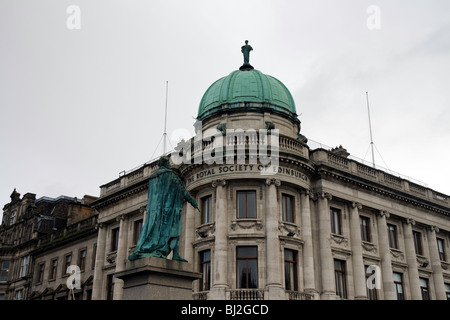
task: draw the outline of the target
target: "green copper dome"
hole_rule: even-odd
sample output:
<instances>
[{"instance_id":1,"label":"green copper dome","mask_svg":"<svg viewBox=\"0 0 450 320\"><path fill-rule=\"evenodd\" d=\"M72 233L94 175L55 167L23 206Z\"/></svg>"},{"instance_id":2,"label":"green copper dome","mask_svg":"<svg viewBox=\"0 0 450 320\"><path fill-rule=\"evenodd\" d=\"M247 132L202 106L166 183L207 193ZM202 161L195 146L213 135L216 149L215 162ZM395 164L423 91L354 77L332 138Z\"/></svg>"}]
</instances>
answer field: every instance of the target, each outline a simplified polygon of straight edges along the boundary
<instances>
[{"instance_id":1,"label":"green copper dome","mask_svg":"<svg viewBox=\"0 0 450 320\"><path fill-rule=\"evenodd\" d=\"M232 72L227 76L220 79L213 83L206 91L200 103L198 113L198 120L202 120L214 114L219 114L223 112L229 112L233 110L243 110L281 113L297 122L297 118L295 104L291 94L281 81L275 78L253 69L254 70L237 70Z\"/></svg>"}]
</instances>

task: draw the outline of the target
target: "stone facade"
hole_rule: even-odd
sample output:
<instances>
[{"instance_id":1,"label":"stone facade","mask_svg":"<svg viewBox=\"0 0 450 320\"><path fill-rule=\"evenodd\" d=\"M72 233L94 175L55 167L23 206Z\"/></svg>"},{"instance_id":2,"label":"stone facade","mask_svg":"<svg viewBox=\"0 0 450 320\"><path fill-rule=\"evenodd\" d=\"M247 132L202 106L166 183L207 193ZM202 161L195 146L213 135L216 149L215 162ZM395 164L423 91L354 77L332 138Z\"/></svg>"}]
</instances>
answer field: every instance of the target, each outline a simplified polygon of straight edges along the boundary
<instances>
[{"instance_id":1,"label":"stone facade","mask_svg":"<svg viewBox=\"0 0 450 320\"><path fill-rule=\"evenodd\" d=\"M193 299L411 299L447 299L449 295L450 274L449 263L450 205L448 196L348 158L348 153L320 148L311 150L308 145L295 139L297 130L279 116L246 113L227 118L223 116L203 123L203 131L225 123L226 128L252 127L263 128L268 116L281 133L279 137L279 164L274 175L264 175L265 167L257 160L255 164L250 161L251 138L242 140L246 151L244 163L227 164L225 153L223 163L173 165L184 179L189 190L203 210L210 211L209 216L198 212L187 204L184 209L183 228L180 244L181 255L195 267L192 271L204 273L204 278L193 282ZM99 234L93 293L93 299L122 299L121 281L114 280L114 274L123 271L127 257L135 244L147 201L147 185L149 176L156 168L156 162L150 162L101 187L101 196L93 205L99 212ZM256 265L256 278L242 286L242 271L238 266L240 260ZM246 191L254 200L253 216L240 216L239 199ZM367 279L376 276L368 271L369 267L377 273L379 289L368 290ZM240 257L240 248L254 248L254 257ZM227 137L223 136L223 146L227 146ZM209 147L208 143L202 143L202 150ZM239 140L235 138L231 143L235 147ZM192 139L192 157L196 157ZM109 294L113 280L114 294ZM243 272L249 278L252 271ZM288 200L290 209L286 209Z\"/></svg>"},{"instance_id":2,"label":"stone facade","mask_svg":"<svg viewBox=\"0 0 450 320\"><path fill-rule=\"evenodd\" d=\"M89 204L97 198L86 195L83 199L61 196L55 199L47 197L35 198L35 194L27 193L21 199L19 194L15 189L11 195L11 202L5 205L3 209L3 220L0 229L0 299L16 300L29 299L57 299L88 298L89 292L82 296L76 291L70 296L66 284L68 276L62 272L66 256L71 255L70 265L84 260L87 265L93 265L90 261L95 254L93 250L97 237L95 228L96 216ZM84 289L93 279L92 267L86 267L80 275ZM54 272L50 271L52 261L56 261ZM84 247L86 251L83 258L78 258Z\"/></svg>"}]
</instances>

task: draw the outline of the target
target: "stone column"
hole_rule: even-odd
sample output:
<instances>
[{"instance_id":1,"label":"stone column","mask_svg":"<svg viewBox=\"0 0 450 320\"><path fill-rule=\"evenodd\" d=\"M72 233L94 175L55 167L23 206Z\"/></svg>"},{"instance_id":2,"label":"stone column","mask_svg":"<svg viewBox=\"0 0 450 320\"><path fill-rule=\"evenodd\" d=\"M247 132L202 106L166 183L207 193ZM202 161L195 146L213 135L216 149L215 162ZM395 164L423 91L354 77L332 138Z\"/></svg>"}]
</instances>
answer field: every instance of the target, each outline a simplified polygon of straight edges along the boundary
<instances>
[{"instance_id":1,"label":"stone column","mask_svg":"<svg viewBox=\"0 0 450 320\"><path fill-rule=\"evenodd\" d=\"M212 182L212 186L216 188L215 217L215 242L213 255L212 274L212 286L210 292L210 299L219 299L223 300L226 299L226 289L229 287L227 278L228 274L228 243L227 239L228 231L228 219L227 200L226 193L227 189L225 180L217 180Z\"/></svg>"},{"instance_id":2,"label":"stone column","mask_svg":"<svg viewBox=\"0 0 450 320\"><path fill-rule=\"evenodd\" d=\"M266 186L265 213L265 223L266 245L266 287L268 290L268 300L281 299L285 299L285 293L281 283L282 283L282 270L284 270L282 263L281 252L281 246L279 236L279 212L277 194L277 187L279 187L281 183L279 179L270 178L266 179L267 188Z\"/></svg>"},{"instance_id":3,"label":"stone column","mask_svg":"<svg viewBox=\"0 0 450 320\"><path fill-rule=\"evenodd\" d=\"M446 300L446 295L443 276L441 262L437 245L436 232L440 232L439 231L438 227L434 226L430 226L428 230L428 244L430 253L430 257L431 267L433 271L433 276L434 284L436 295L436 300Z\"/></svg>"},{"instance_id":4,"label":"stone column","mask_svg":"<svg viewBox=\"0 0 450 320\"><path fill-rule=\"evenodd\" d=\"M118 247L115 262L116 267L115 270L116 273L125 270L126 261L128 256L128 247L127 243L128 235L128 219L126 215L122 215L117 218L120 222L119 228L119 232ZM113 300L121 300L123 295L123 280L116 277L115 279Z\"/></svg>"},{"instance_id":5,"label":"stone column","mask_svg":"<svg viewBox=\"0 0 450 320\"><path fill-rule=\"evenodd\" d=\"M389 244L387 228L387 223L386 219L389 217L389 213L387 211L381 210L377 218L377 222L379 243L380 248L381 268L382 280L383 284L384 300L396 300L396 296L394 284L393 279L393 272L392 267L391 254Z\"/></svg>"},{"instance_id":6,"label":"stone column","mask_svg":"<svg viewBox=\"0 0 450 320\"><path fill-rule=\"evenodd\" d=\"M414 219L407 218L403 226L404 227L405 247L406 258L408 266L408 272L409 280L411 295L411 300L420 300L422 299L420 287L419 276L416 253L415 248L413 236L412 227L415 223Z\"/></svg>"},{"instance_id":7,"label":"stone column","mask_svg":"<svg viewBox=\"0 0 450 320\"><path fill-rule=\"evenodd\" d=\"M92 300L101 300L103 296L103 280L104 276L103 273L104 259L105 261L106 240L107 230L106 225L101 223L97 224L98 231L97 244L94 274L93 285Z\"/></svg>"},{"instance_id":8,"label":"stone column","mask_svg":"<svg viewBox=\"0 0 450 320\"><path fill-rule=\"evenodd\" d=\"M184 256L183 258L187 260L189 263L193 264L195 260L194 257L194 251L192 243L194 242L195 238L195 214L196 209L188 203L186 203L186 208L185 231L185 241Z\"/></svg>"},{"instance_id":9,"label":"stone column","mask_svg":"<svg viewBox=\"0 0 450 320\"><path fill-rule=\"evenodd\" d=\"M306 190L301 192L301 230L302 240L304 241L303 250L303 262L304 284L304 291L311 294L318 294L315 286L315 279L314 260L312 232L311 222L310 199L310 190Z\"/></svg>"},{"instance_id":10,"label":"stone column","mask_svg":"<svg viewBox=\"0 0 450 320\"><path fill-rule=\"evenodd\" d=\"M328 193L322 193L318 195L319 223L319 243L320 255L321 277L322 286L321 295L321 300L328 300L335 299L336 296L336 292L334 276L334 266L330 241L331 228L330 217L330 211L328 201L332 199L332 195Z\"/></svg>"},{"instance_id":11,"label":"stone column","mask_svg":"<svg viewBox=\"0 0 450 320\"><path fill-rule=\"evenodd\" d=\"M352 203L350 218L350 235L352 255L353 277L355 292L355 299L360 300L367 299L366 281L364 264L363 260L362 251L362 246L360 221L359 210L362 209L362 205L356 201Z\"/></svg>"}]
</instances>

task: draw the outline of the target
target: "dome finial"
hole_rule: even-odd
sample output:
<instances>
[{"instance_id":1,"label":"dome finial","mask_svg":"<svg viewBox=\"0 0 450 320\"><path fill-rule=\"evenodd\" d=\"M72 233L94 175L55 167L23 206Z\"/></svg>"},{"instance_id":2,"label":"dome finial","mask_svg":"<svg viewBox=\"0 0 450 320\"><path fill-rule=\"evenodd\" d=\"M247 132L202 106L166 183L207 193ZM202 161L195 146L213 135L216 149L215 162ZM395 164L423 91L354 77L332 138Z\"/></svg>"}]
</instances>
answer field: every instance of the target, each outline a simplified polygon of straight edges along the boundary
<instances>
[{"instance_id":1,"label":"dome finial","mask_svg":"<svg viewBox=\"0 0 450 320\"><path fill-rule=\"evenodd\" d=\"M244 59L244 63L239 69L242 71L249 71L254 69L253 66L252 67L249 63L250 50L251 51L254 49L248 44L248 40L245 40L245 45L241 47L241 52L243 53Z\"/></svg>"}]
</instances>

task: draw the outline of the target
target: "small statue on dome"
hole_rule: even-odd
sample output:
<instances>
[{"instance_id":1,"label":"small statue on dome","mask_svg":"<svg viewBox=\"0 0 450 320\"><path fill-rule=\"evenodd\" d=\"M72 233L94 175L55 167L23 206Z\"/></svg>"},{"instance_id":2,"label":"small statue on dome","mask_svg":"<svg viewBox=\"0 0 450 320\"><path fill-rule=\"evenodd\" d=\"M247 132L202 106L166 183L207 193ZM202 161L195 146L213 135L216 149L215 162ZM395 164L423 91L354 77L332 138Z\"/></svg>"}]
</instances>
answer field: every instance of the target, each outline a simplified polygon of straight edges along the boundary
<instances>
[{"instance_id":1,"label":"small statue on dome","mask_svg":"<svg viewBox=\"0 0 450 320\"><path fill-rule=\"evenodd\" d=\"M249 64L249 60L250 52L254 49L248 44L248 40L245 40L245 45L241 47L241 52L243 53L244 59L244 63L240 68L240 70L245 71L251 70L255 69Z\"/></svg>"}]
</instances>

